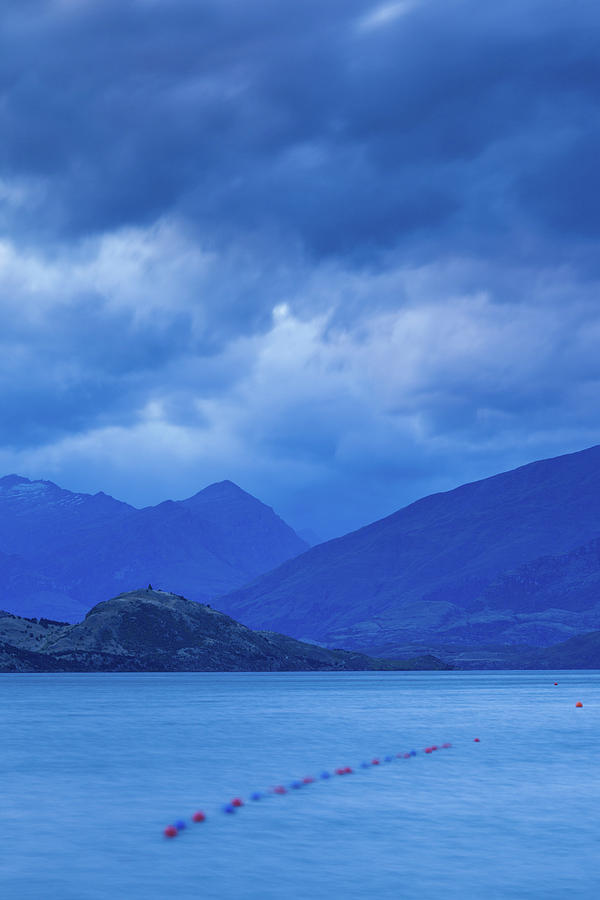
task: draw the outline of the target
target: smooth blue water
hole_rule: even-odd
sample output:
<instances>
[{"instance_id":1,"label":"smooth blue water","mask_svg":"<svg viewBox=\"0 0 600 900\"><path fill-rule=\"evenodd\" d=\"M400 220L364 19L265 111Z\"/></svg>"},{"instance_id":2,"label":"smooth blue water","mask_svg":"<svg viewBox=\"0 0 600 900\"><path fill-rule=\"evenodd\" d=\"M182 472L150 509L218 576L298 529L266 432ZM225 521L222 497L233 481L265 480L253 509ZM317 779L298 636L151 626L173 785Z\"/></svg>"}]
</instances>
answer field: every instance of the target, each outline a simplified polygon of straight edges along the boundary
<instances>
[{"instance_id":1,"label":"smooth blue water","mask_svg":"<svg viewBox=\"0 0 600 900\"><path fill-rule=\"evenodd\" d=\"M221 673L4 675L0 677L2 728L0 758L0 897L22 900L103 900L107 898L295 898L482 898L600 898L600 800L599 753L600 672L569 673L509 672L266 674ZM230 798L342 765L358 766L363 758L452 740L453 749L362 770L245 807L229 817L218 810ZM161 836L165 824L203 808L209 818L170 841Z\"/></svg>"}]
</instances>

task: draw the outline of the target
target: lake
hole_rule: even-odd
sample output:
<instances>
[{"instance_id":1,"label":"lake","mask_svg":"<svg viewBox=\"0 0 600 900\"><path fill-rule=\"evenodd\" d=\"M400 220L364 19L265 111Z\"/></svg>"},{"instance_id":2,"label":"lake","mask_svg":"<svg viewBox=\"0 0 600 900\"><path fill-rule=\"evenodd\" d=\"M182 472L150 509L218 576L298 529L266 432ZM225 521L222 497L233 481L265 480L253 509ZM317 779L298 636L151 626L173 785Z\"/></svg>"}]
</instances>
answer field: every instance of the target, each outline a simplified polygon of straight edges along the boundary
<instances>
[{"instance_id":1,"label":"lake","mask_svg":"<svg viewBox=\"0 0 600 900\"><path fill-rule=\"evenodd\" d=\"M179 898L318 900L322 898L476 898L596 898L600 896L600 672L496 672L31 674L0 676L2 723L0 762L2 837L0 845L0 896L20 900L79 900ZM249 795L313 775L316 782L253 802ZM183 817L190 826L170 840L163 836L164 827ZM320 780L320 772L350 765L354 773ZM238 795L245 804L233 814L223 813L222 806ZM362 769L360 763L391 754L394 761ZM448 741L453 747L425 755L423 748ZM189 817L199 808L206 813L206 822L192 825ZM394 755L413 749L420 752L408 760Z\"/></svg>"}]
</instances>

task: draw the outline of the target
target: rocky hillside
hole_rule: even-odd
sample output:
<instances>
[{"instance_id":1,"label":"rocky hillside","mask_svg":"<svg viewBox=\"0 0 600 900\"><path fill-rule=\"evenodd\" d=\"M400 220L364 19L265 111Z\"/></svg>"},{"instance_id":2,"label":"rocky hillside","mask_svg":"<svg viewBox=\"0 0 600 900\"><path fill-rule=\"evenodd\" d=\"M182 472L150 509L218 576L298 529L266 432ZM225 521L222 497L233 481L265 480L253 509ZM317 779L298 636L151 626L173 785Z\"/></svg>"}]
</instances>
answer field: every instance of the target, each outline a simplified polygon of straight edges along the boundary
<instances>
[{"instance_id":1,"label":"rocky hillside","mask_svg":"<svg viewBox=\"0 0 600 900\"><path fill-rule=\"evenodd\" d=\"M485 643L547 645L600 626L600 446L581 452L539 462L417 501L392 515L344 537L321 544L219 600L220 607L255 628L273 627L301 638L373 653L383 647L390 654L410 642Z\"/></svg>"},{"instance_id":2,"label":"rocky hillside","mask_svg":"<svg viewBox=\"0 0 600 900\"><path fill-rule=\"evenodd\" d=\"M76 625L25 619L4 613L0 613L0 671L263 671L310 670L434 669L450 667L431 657L395 661L374 659L357 653L328 649L304 643L274 632L255 632L210 607L171 593L158 590L140 590L123 594L94 606L81 623Z\"/></svg>"},{"instance_id":3,"label":"rocky hillside","mask_svg":"<svg viewBox=\"0 0 600 900\"><path fill-rule=\"evenodd\" d=\"M102 493L94 495L69 492L48 481L33 481L14 475L0 478L0 606L21 615L80 621L91 604L113 595L136 583L172 586L193 599L202 601L241 585L306 549L307 545L271 509L229 481L211 485L187 500L166 502L139 510Z\"/></svg>"}]
</instances>

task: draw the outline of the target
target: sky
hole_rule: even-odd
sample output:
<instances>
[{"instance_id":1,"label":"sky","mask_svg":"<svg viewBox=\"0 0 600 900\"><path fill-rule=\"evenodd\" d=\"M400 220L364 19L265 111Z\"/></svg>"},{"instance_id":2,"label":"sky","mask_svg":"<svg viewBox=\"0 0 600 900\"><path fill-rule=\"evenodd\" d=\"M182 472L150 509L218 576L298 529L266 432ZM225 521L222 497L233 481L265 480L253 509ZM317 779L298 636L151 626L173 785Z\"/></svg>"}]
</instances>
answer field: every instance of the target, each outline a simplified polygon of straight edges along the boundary
<instances>
[{"instance_id":1,"label":"sky","mask_svg":"<svg viewBox=\"0 0 600 900\"><path fill-rule=\"evenodd\" d=\"M211 482L230 479L265 502L294 526L327 538L348 532L425 495L532 461L600 443L600 253L600 141L598 28L600 8L594 0L409 0L380 4L355 0L4 0L0 14L0 472L53 480L70 490L105 492L139 506L190 496Z\"/></svg>"}]
</instances>

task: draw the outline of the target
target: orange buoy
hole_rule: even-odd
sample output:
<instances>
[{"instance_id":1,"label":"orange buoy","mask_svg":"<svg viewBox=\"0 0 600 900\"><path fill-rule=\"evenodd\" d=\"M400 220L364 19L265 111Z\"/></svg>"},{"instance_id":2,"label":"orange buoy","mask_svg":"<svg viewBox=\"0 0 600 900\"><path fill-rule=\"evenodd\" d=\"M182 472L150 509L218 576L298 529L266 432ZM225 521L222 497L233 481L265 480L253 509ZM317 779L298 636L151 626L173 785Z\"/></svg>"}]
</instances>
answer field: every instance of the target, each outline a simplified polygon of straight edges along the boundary
<instances>
[{"instance_id":1,"label":"orange buoy","mask_svg":"<svg viewBox=\"0 0 600 900\"><path fill-rule=\"evenodd\" d=\"M579 701L574 705L578 708L582 708L583 706L582 702Z\"/></svg>"}]
</instances>

